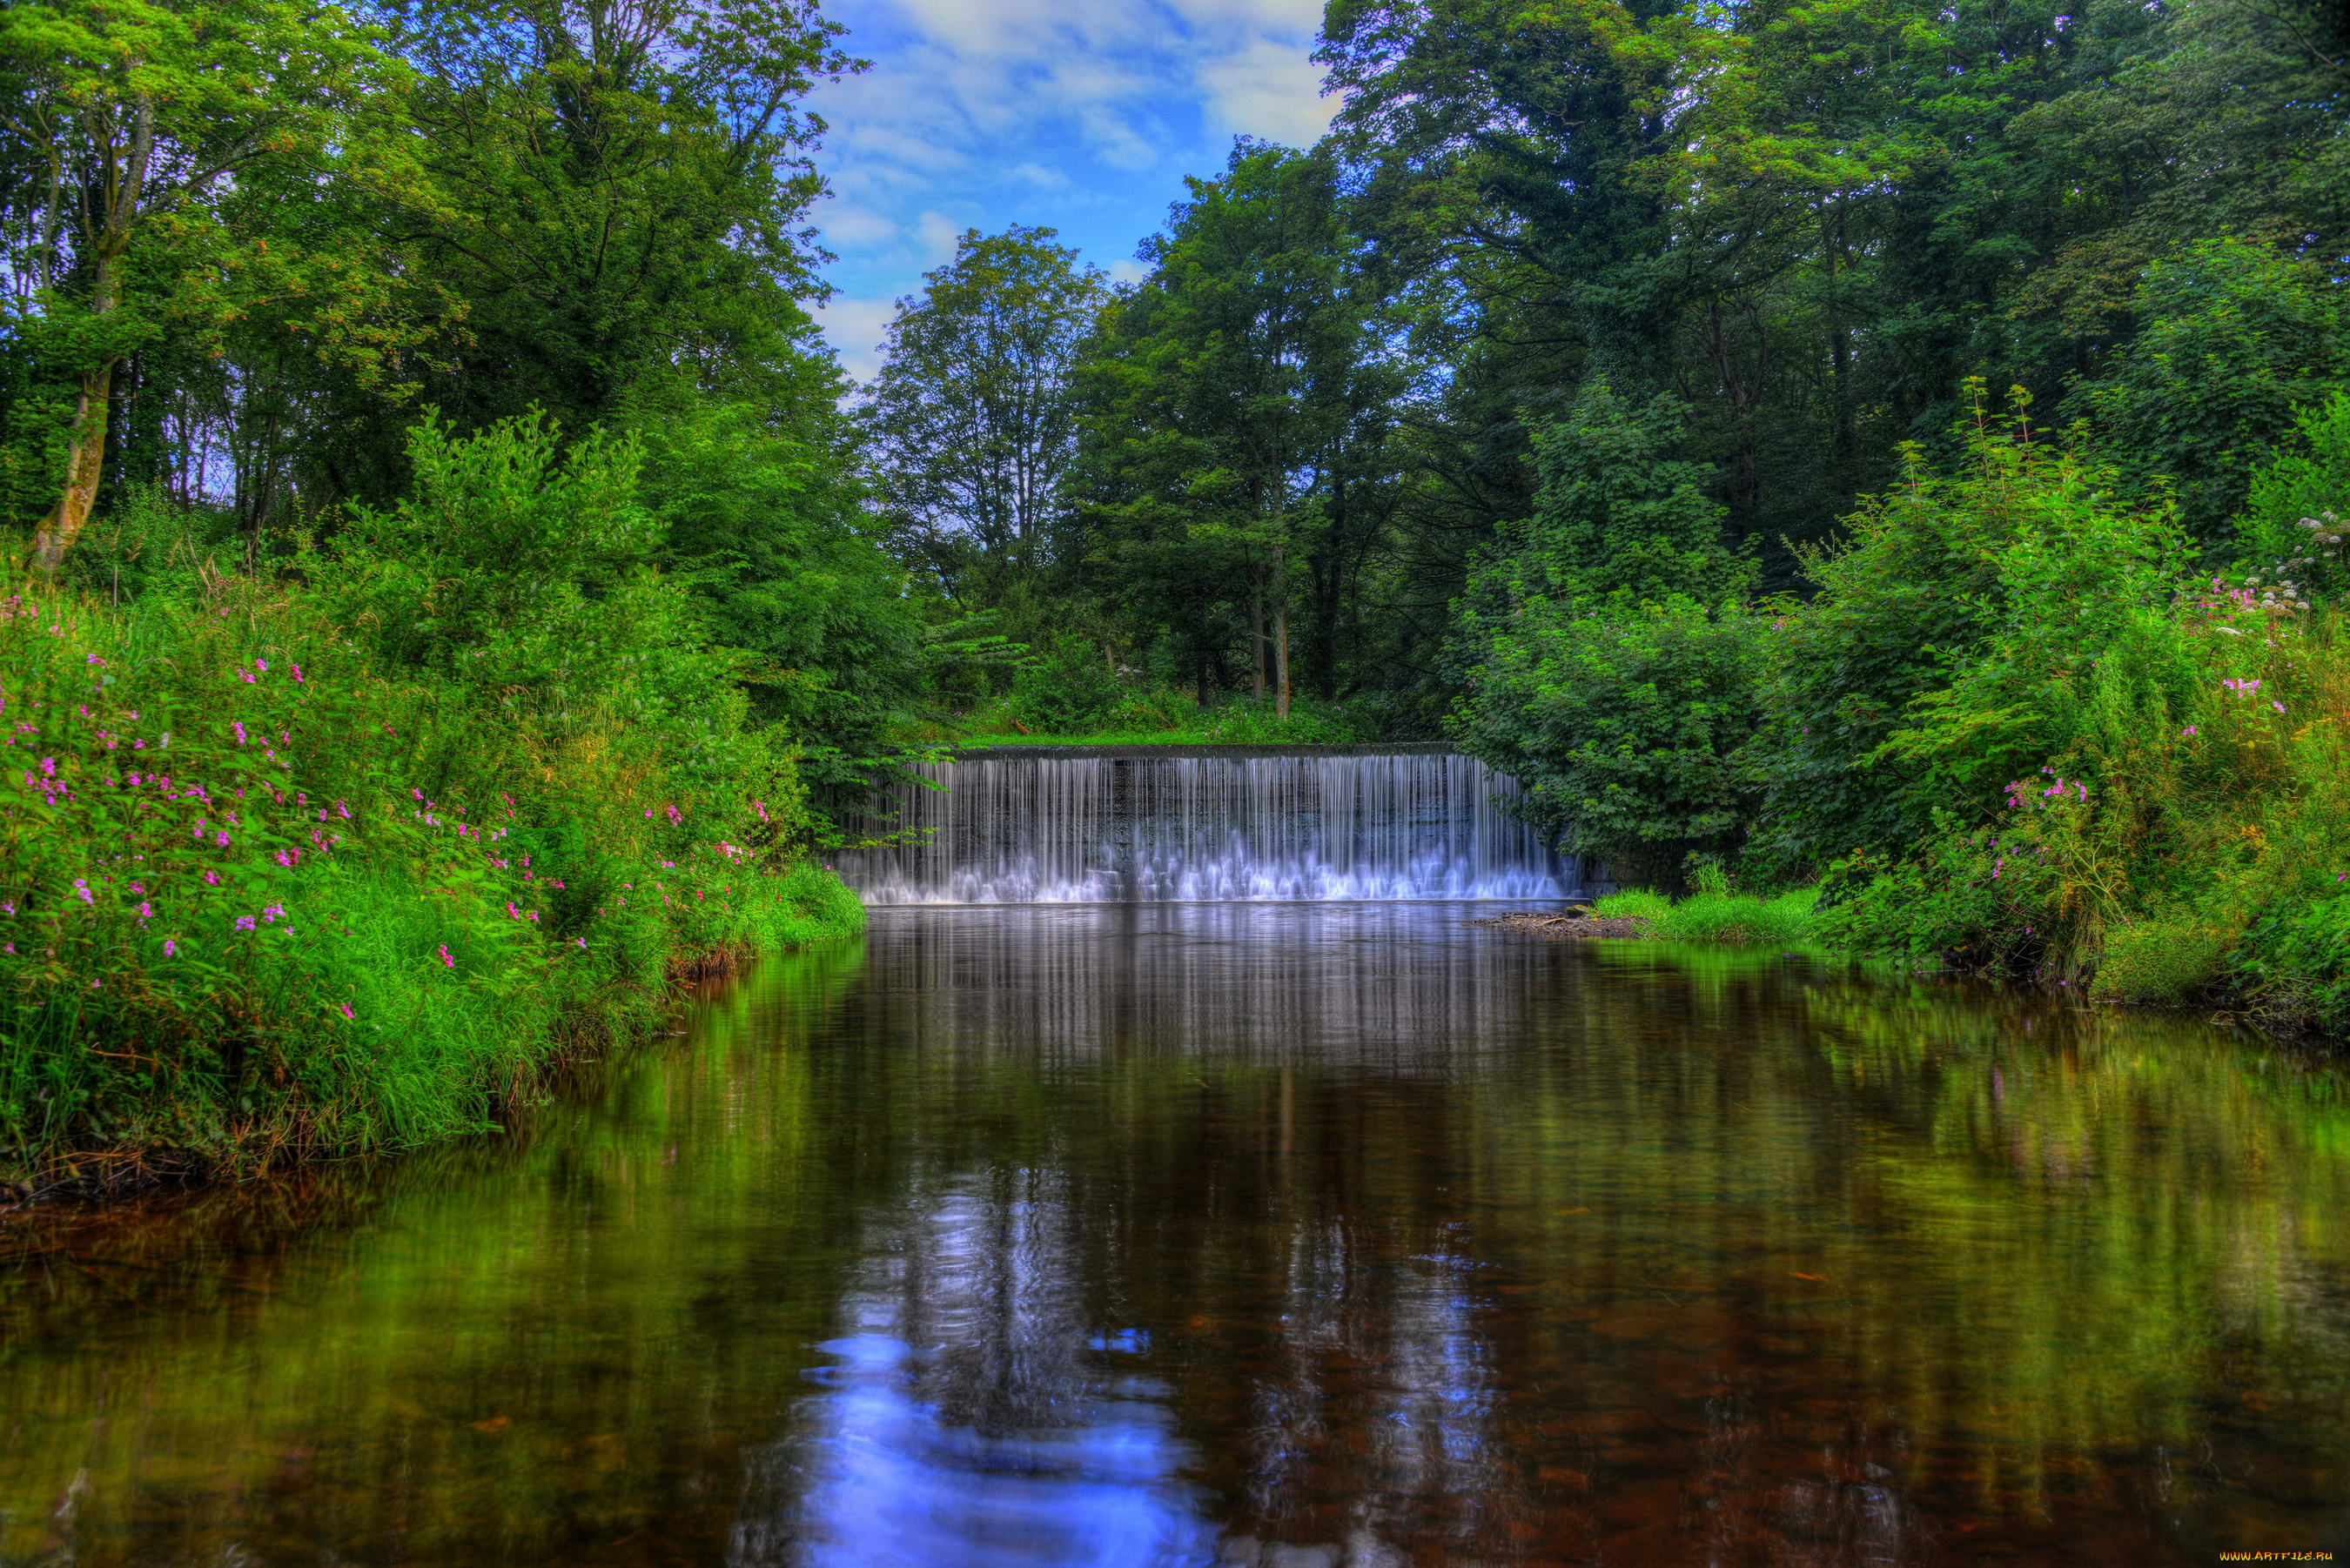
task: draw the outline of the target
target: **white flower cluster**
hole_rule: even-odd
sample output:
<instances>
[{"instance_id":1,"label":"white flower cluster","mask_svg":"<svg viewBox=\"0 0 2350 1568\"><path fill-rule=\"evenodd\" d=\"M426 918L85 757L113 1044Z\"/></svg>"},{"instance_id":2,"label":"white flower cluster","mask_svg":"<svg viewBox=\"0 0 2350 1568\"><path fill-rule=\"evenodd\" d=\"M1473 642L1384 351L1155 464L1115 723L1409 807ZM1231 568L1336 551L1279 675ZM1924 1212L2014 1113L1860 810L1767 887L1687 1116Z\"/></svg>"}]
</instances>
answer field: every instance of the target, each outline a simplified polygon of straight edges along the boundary
<instances>
[{"instance_id":1,"label":"white flower cluster","mask_svg":"<svg viewBox=\"0 0 2350 1568\"><path fill-rule=\"evenodd\" d=\"M2244 579L2245 592L2259 594L2258 607L2267 612L2307 615L2312 604L2292 578L2282 578L2264 587L2261 575L2253 572ZM2282 565L2289 566L2299 563L2288 562Z\"/></svg>"},{"instance_id":2,"label":"white flower cluster","mask_svg":"<svg viewBox=\"0 0 2350 1568\"><path fill-rule=\"evenodd\" d=\"M2325 560L2341 561L2346 533L2350 533L2350 524L2331 510L2314 517L2305 517L2300 520L2299 526L2312 535L2311 543L2316 554L2294 557L2280 564L2280 570L2318 564Z\"/></svg>"}]
</instances>

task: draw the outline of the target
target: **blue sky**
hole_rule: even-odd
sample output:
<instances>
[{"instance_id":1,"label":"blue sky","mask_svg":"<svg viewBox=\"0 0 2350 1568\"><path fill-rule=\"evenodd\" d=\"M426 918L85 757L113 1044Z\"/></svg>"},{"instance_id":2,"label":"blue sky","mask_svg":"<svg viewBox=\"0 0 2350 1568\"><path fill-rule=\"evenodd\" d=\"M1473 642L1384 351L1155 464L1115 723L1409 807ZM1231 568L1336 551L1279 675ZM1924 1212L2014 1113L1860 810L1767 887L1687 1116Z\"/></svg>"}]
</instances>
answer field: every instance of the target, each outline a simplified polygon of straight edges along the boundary
<instances>
[{"instance_id":1,"label":"blue sky","mask_svg":"<svg viewBox=\"0 0 2350 1568\"><path fill-rule=\"evenodd\" d=\"M1303 146L1320 135L1335 105L1318 95L1320 71L1310 60L1322 0L835 0L826 11L848 27L847 47L874 65L864 76L816 88L810 104L831 126L817 161L835 192L814 215L837 261L826 271L837 294L817 315L848 371L868 379L896 298L920 290L921 274L952 257L955 236L969 227L994 233L1014 223L1053 227L1088 259L1126 278L1140 274L1131 258L1138 241L1163 225L1169 204L1183 196L1182 176L1216 172L1239 133Z\"/></svg>"}]
</instances>

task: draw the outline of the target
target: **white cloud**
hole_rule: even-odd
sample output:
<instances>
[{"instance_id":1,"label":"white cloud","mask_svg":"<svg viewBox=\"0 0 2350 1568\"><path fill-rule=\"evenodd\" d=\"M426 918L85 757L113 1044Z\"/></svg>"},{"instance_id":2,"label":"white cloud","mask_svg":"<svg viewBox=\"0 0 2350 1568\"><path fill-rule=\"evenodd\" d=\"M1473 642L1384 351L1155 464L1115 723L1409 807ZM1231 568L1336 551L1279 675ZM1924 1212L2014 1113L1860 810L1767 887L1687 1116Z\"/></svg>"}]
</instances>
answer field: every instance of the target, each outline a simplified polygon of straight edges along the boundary
<instances>
[{"instance_id":1,"label":"white cloud","mask_svg":"<svg viewBox=\"0 0 2350 1568\"><path fill-rule=\"evenodd\" d=\"M1198 75L1212 116L1231 134L1246 134L1295 147L1309 147L1325 133L1337 103L1318 95L1321 71L1305 48L1259 36L1240 49L1203 64Z\"/></svg>"},{"instance_id":2,"label":"white cloud","mask_svg":"<svg viewBox=\"0 0 2350 1568\"><path fill-rule=\"evenodd\" d=\"M1105 270L1112 283L1124 285L1139 283L1149 276L1151 269L1145 264L1129 256L1112 261Z\"/></svg>"},{"instance_id":3,"label":"white cloud","mask_svg":"<svg viewBox=\"0 0 2350 1568\"><path fill-rule=\"evenodd\" d=\"M874 249L897 241L901 234L898 223L883 214L859 203L835 202L823 206L816 214L827 245L837 252L850 253Z\"/></svg>"},{"instance_id":4,"label":"white cloud","mask_svg":"<svg viewBox=\"0 0 2350 1568\"><path fill-rule=\"evenodd\" d=\"M937 266L953 259L957 250L957 241L963 228L941 213L927 210L920 216L917 228L920 250L927 265Z\"/></svg>"},{"instance_id":5,"label":"white cloud","mask_svg":"<svg viewBox=\"0 0 2350 1568\"><path fill-rule=\"evenodd\" d=\"M837 351L845 372L860 384L869 383L880 369L884 359L882 346L896 311L895 296L853 297L837 295L823 306L810 307L810 311Z\"/></svg>"},{"instance_id":6,"label":"white cloud","mask_svg":"<svg viewBox=\"0 0 2350 1568\"><path fill-rule=\"evenodd\" d=\"M1182 193L1180 175L1216 172L1235 134L1308 146L1325 129L1336 102L1321 99L1311 53L1324 0L830 0L827 12L849 26L848 47L875 61L869 73L818 88L811 102L831 126L819 161L838 196L816 213L846 294L819 315L850 373L869 378L890 297L919 291L920 272L951 259L956 235L971 226L993 234L1016 222L1053 227L1124 279L1144 272L1125 256Z\"/></svg>"}]
</instances>

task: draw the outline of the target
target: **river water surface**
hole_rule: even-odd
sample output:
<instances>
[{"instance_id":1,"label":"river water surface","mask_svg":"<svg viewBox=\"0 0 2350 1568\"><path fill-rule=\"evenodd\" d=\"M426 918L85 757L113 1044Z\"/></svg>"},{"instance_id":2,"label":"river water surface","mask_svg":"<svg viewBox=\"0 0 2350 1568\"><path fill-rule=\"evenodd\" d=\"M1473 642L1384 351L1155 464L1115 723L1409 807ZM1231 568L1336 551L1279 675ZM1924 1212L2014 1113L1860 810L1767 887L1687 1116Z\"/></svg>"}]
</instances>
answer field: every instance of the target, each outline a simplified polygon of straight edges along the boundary
<instances>
[{"instance_id":1,"label":"river water surface","mask_svg":"<svg viewBox=\"0 0 2350 1568\"><path fill-rule=\"evenodd\" d=\"M1558 942L1467 927L1473 905L885 909L862 940L781 959L696 1005L667 1048L624 1056L474 1146L12 1232L18 1264L0 1280L0 1562L11 1564L531 1564L1136 1565L2166 1563L2344 1545L2350 1523L2350 1101L2331 1072L2229 1030L1878 978L1781 953Z\"/></svg>"}]
</instances>

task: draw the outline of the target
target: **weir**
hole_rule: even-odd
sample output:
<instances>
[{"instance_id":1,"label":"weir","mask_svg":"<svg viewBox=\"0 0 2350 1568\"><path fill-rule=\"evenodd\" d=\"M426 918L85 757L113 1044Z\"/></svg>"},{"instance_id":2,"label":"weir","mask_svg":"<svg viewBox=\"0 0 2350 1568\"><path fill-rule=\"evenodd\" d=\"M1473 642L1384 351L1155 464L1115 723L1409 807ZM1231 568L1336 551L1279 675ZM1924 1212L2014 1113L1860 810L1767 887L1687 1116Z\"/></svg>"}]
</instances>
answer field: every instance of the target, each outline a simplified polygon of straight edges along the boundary
<instances>
[{"instance_id":1,"label":"weir","mask_svg":"<svg viewBox=\"0 0 2350 1568\"><path fill-rule=\"evenodd\" d=\"M837 854L835 867L868 905L1089 903L1267 900L1544 899L1577 896L1584 888L1577 866L1553 854L1539 833L1502 808L1516 782L1443 746L995 747L915 769L924 783L906 787L896 799L898 816L868 824L895 833L896 845Z\"/></svg>"}]
</instances>

